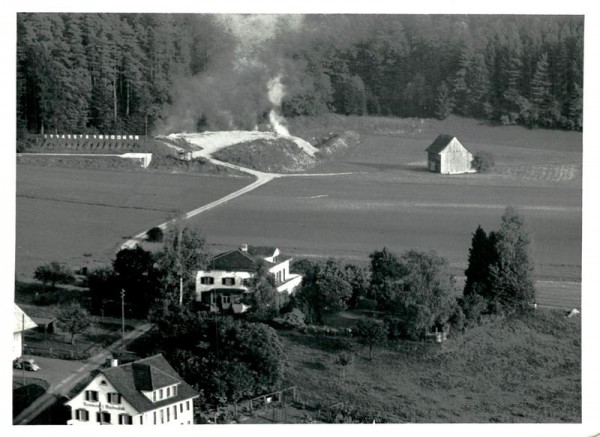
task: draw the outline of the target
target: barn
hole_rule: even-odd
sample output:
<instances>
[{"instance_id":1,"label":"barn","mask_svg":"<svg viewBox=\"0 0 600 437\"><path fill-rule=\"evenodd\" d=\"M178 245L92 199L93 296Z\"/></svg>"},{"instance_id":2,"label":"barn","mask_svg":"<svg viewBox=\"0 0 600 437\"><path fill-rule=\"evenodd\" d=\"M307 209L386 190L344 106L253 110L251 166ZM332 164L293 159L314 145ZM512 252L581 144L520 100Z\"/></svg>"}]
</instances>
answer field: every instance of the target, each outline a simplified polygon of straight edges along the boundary
<instances>
[{"instance_id":1,"label":"barn","mask_svg":"<svg viewBox=\"0 0 600 437\"><path fill-rule=\"evenodd\" d=\"M430 146L426 150L428 157L428 169L433 172L444 174L455 174L475 172L471 164L473 157L471 153L460 143L456 137L445 134L440 134Z\"/></svg>"}]
</instances>

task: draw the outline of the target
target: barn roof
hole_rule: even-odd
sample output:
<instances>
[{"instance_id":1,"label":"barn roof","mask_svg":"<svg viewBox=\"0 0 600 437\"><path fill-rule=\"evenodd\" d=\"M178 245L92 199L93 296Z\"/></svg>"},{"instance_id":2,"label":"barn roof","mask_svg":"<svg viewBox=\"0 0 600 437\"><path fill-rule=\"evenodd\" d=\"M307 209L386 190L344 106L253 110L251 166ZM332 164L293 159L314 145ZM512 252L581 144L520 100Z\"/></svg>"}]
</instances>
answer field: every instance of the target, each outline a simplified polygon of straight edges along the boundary
<instances>
[{"instance_id":1,"label":"barn roof","mask_svg":"<svg viewBox=\"0 0 600 437\"><path fill-rule=\"evenodd\" d=\"M439 153L445 149L455 137L451 135L445 134L440 134L434 141L426 150L427 152L432 153Z\"/></svg>"}]
</instances>

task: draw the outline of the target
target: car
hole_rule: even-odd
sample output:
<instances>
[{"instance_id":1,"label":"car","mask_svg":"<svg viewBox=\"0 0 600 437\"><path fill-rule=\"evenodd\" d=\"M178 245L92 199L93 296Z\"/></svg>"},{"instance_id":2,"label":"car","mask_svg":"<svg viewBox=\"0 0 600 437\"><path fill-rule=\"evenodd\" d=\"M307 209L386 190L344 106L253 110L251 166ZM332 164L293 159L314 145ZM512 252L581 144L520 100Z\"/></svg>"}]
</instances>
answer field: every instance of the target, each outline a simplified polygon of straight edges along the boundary
<instances>
[{"instance_id":1,"label":"car","mask_svg":"<svg viewBox=\"0 0 600 437\"><path fill-rule=\"evenodd\" d=\"M37 371L41 369L39 365L36 363L34 359L30 358L17 358L17 359L13 361L13 367L16 369L23 369L29 371Z\"/></svg>"}]
</instances>

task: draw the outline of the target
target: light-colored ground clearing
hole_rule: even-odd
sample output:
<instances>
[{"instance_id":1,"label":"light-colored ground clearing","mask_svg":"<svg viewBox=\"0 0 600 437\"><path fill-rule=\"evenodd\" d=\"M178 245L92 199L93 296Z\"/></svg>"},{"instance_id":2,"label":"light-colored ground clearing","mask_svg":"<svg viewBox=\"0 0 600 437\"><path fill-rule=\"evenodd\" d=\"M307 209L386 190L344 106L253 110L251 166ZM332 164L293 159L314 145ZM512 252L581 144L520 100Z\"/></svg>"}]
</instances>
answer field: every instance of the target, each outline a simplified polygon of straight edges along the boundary
<instances>
[{"instance_id":1,"label":"light-colored ground clearing","mask_svg":"<svg viewBox=\"0 0 600 437\"><path fill-rule=\"evenodd\" d=\"M16 237L16 272L18 278L29 280L36 266L54 260L82 267L89 259L82 254L90 253L89 262L106 262L112 258L123 239L171 218L178 212L184 212L217 199L250 183L252 178L217 177L181 174L64 168L56 168L21 165L17 167Z\"/></svg>"}]
</instances>

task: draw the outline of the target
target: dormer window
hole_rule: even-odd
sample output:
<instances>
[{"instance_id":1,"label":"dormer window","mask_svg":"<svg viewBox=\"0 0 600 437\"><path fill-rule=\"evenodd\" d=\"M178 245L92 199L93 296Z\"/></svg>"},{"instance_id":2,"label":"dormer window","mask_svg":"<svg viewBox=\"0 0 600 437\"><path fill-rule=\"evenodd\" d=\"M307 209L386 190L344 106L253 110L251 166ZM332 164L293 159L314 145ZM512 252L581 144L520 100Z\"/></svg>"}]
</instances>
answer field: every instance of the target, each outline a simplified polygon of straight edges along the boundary
<instances>
[{"instance_id":1,"label":"dormer window","mask_svg":"<svg viewBox=\"0 0 600 437\"><path fill-rule=\"evenodd\" d=\"M224 277L226 278L222 278L222 285L232 286L235 285L235 278L233 277Z\"/></svg>"}]
</instances>

